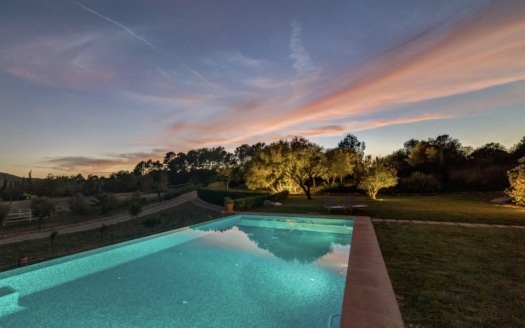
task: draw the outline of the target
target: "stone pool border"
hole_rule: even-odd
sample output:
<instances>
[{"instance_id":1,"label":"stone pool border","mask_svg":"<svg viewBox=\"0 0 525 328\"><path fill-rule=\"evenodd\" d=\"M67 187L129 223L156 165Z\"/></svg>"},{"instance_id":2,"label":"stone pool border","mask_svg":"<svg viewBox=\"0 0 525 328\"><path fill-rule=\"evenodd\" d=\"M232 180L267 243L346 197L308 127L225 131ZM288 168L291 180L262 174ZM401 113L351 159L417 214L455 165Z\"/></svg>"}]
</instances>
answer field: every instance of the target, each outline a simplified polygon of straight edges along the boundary
<instances>
[{"instance_id":1,"label":"stone pool border","mask_svg":"<svg viewBox=\"0 0 525 328\"><path fill-rule=\"evenodd\" d=\"M385 327L400 328L404 326L399 308L379 245L371 219L363 216L353 216L354 223L344 297L341 321L340 327L379 328Z\"/></svg>"}]
</instances>

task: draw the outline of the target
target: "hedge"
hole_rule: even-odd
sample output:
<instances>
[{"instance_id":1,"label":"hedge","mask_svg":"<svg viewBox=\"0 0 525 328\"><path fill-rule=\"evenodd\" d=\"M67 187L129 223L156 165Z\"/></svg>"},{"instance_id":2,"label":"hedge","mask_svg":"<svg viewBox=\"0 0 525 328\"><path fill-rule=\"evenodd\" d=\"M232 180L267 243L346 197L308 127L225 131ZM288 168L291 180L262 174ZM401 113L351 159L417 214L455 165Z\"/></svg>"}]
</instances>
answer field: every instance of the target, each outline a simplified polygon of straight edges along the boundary
<instances>
[{"instance_id":1,"label":"hedge","mask_svg":"<svg viewBox=\"0 0 525 328\"><path fill-rule=\"evenodd\" d=\"M197 191L198 197L204 201L221 206L224 204L224 197L231 197L234 201L234 209L239 210L249 210L260 207L263 207L266 200L269 200L273 202L281 201L287 198L289 194L288 190L275 194L265 193L247 192L231 191L203 188L199 188Z\"/></svg>"}]
</instances>

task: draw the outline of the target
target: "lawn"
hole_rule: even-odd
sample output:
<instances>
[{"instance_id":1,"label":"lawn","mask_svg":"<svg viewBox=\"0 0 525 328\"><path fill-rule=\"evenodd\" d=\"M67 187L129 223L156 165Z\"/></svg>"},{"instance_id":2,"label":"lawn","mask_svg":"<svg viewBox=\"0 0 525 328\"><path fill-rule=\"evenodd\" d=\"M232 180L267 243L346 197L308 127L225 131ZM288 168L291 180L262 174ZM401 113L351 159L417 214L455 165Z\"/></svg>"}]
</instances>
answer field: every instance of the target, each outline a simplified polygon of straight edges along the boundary
<instances>
[{"instance_id":1,"label":"lawn","mask_svg":"<svg viewBox=\"0 0 525 328\"><path fill-rule=\"evenodd\" d=\"M491 193L466 193L458 194L423 196L416 195L412 196L382 196L374 201L365 196L356 196L358 203L368 205L369 209L365 211L360 211L356 213L370 216L374 218L412 220L436 221L515 225L525 225L525 208L506 205L495 205L490 203L491 199L501 196L501 194ZM267 212L319 213L329 214L321 205L322 196L314 195L312 200L308 201L305 196L294 195L289 197L283 205L260 210ZM344 214L344 210L331 210L331 214Z\"/></svg>"},{"instance_id":2,"label":"lawn","mask_svg":"<svg viewBox=\"0 0 525 328\"><path fill-rule=\"evenodd\" d=\"M525 230L508 228L484 228L386 223L379 223L374 225L383 255L406 327L524 327L525 321Z\"/></svg>"}]
</instances>

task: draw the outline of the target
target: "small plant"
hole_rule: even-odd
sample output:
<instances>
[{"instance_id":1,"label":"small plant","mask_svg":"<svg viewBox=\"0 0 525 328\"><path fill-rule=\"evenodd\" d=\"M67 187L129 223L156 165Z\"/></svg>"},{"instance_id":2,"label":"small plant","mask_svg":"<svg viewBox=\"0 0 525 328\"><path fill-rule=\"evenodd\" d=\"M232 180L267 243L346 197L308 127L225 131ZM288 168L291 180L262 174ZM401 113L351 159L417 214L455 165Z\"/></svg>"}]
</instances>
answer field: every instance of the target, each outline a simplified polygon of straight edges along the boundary
<instances>
[{"instance_id":1,"label":"small plant","mask_svg":"<svg viewBox=\"0 0 525 328\"><path fill-rule=\"evenodd\" d=\"M18 261L18 265L20 266L24 266L28 264L28 257L26 253L24 251L20 257Z\"/></svg>"},{"instance_id":2,"label":"small plant","mask_svg":"<svg viewBox=\"0 0 525 328\"><path fill-rule=\"evenodd\" d=\"M58 233L57 231L53 231L50 235L49 238L50 236L51 253L52 256L54 253L54 248L55 240L58 235Z\"/></svg>"},{"instance_id":3,"label":"small plant","mask_svg":"<svg viewBox=\"0 0 525 328\"><path fill-rule=\"evenodd\" d=\"M111 193L99 193L94 196L94 198L91 202L94 207L98 208L101 214L106 214L117 208L119 205L119 201L117 197L113 194Z\"/></svg>"},{"instance_id":4,"label":"small plant","mask_svg":"<svg viewBox=\"0 0 525 328\"><path fill-rule=\"evenodd\" d=\"M229 197L225 197L224 200L224 204L234 204L234 200L233 199Z\"/></svg>"},{"instance_id":5,"label":"small plant","mask_svg":"<svg viewBox=\"0 0 525 328\"><path fill-rule=\"evenodd\" d=\"M42 227L42 222L45 217L50 217L54 214L55 210L55 205L49 198L43 197L39 197L37 198L33 198L31 202L31 209L33 215L38 217L38 229L40 230Z\"/></svg>"},{"instance_id":6,"label":"small plant","mask_svg":"<svg viewBox=\"0 0 525 328\"><path fill-rule=\"evenodd\" d=\"M142 203L141 205L140 201L134 200L130 202L129 209L129 213L136 218L142 211Z\"/></svg>"},{"instance_id":7,"label":"small plant","mask_svg":"<svg viewBox=\"0 0 525 328\"><path fill-rule=\"evenodd\" d=\"M142 221L144 227L146 228L150 227L152 232L154 228L154 227L162 222L161 221L161 220L157 218L149 218Z\"/></svg>"},{"instance_id":8,"label":"small plant","mask_svg":"<svg viewBox=\"0 0 525 328\"><path fill-rule=\"evenodd\" d=\"M100 228L99 227L101 237L102 237L104 233L107 229L107 225L103 224L102 224Z\"/></svg>"},{"instance_id":9,"label":"small plant","mask_svg":"<svg viewBox=\"0 0 525 328\"><path fill-rule=\"evenodd\" d=\"M0 205L0 225L1 225L9 213L10 211L10 207L6 205Z\"/></svg>"},{"instance_id":10,"label":"small plant","mask_svg":"<svg viewBox=\"0 0 525 328\"><path fill-rule=\"evenodd\" d=\"M88 200L83 194L79 193L75 193L71 198L69 201L69 204L71 211L77 214L82 215L89 211L89 202Z\"/></svg>"}]
</instances>

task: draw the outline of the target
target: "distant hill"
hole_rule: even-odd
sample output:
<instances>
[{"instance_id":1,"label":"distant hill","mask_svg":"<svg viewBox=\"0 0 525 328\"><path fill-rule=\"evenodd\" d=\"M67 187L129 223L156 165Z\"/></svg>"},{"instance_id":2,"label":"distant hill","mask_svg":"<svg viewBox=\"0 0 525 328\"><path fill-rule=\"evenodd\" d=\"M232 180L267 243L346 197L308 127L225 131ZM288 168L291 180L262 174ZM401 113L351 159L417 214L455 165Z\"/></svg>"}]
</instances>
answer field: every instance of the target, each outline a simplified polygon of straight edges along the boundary
<instances>
[{"instance_id":1,"label":"distant hill","mask_svg":"<svg viewBox=\"0 0 525 328\"><path fill-rule=\"evenodd\" d=\"M20 181L22 180L22 178L11 174L0 172L0 183L3 183L4 180L7 180L7 182Z\"/></svg>"}]
</instances>

